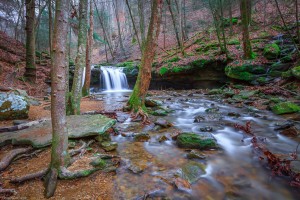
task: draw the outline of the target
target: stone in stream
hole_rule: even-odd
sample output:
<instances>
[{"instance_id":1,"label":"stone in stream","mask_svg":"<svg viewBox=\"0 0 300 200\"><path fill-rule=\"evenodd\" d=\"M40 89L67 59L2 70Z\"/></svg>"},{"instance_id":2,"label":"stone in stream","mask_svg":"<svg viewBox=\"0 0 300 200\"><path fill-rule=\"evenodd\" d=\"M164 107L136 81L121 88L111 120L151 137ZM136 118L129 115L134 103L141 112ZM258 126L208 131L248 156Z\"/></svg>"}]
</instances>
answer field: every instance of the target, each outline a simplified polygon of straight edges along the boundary
<instances>
[{"instance_id":1,"label":"stone in stream","mask_svg":"<svg viewBox=\"0 0 300 200\"><path fill-rule=\"evenodd\" d=\"M150 98L146 98L145 101L145 106L148 107L154 107L161 106L163 103L161 101L149 99Z\"/></svg>"},{"instance_id":2,"label":"stone in stream","mask_svg":"<svg viewBox=\"0 0 300 200\"><path fill-rule=\"evenodd\" d=\"M107 141L111 141L110 134L106 132L105 133L98 135L95 137L95 140L99 142L100 143Z\"/></svg>"},{"instance_id":3,"label":"stone in stream","mask_svg":"<svg viewBox=\"0 0 300 200\"><path fill-rule=\"evenodd\" d=\"M187 155L186 155L188 159L204 159L207 157L205 155L195 150L190 151Z\"/></svg>"},{"instance_id":4,"label":"stone in stream","mask_svg":"<svg viewBox=\"0 0 300 200\"><path fill-rule=\"evenodd\" d=\"M27 144L31 145L35 148L39 148L51 145L52 137L52 129L51 120L46 120L46 121L22 130L11 132L5 132L0 134L0 146L7 144L19 145L20 144ZM106 116L100 115L73 115L71 116L67 116L68 137L71 139L100 135L103 134L117 122L113 119L107 118Z\"/></svg>"},{"instance_id":5,"label":"stone in stream","mask_svg":"<svg viewBox=\"0 0 300 200\"><path fill-rule=\"evenodd\" d=\"M158 118L154 123L156 125L158 125L164 128L167 128L172 126L172 123L171 123L166 120L162 118Z\"/></svg>"},{"instance_id":6,"label":"stone in stream","mask_svg":"<svg viewBox=\"0 0 300 200\"><path fill-rule=\"evenodd\" d=\"M134 135L134 140L138 142L146 142L151 139L150 135L147 133L138 133Z\"/></svg>"},{"instance_id":7,"label":"stone in stream","mask_svg":"<svg viewBox=\"0 0 300 200\"><path fill-rule=\"evenodd\" d=\"M105 141L101 143L101 147L106 151L112 151L116 150L118 146L117 142L115 142Z\"/></svg>"},{"instance_id":8,"label":"stone in stream","mask_svg":"<svg viewBox=\"0 0 300 200\"><path fill-rule=\"evenodd\" d=\"M158 139L158 140L160 143L166 141L170 139L164 135L162 137L161 135Z\"/></svg>"},{"instance_id":9,"label":"stone in stream","mask_svg":"<svg viewBox=\"0 0 300 200\"><path fill-rule=\"evenodd\" d=\"M20 119L24 119L28 118L29 106L30 108L29 103L27 97L28 96L23 96L19 93L18 95L16 92L0 92L0 121L3 120Z\"/></svg>"},{"instance_id":10,"label":"stone in stream","mask_svg":"<svg viewBox=\"0 0 300 200\"><path fill-rule=\"evenodd\" d=\"M153 111L152 115L157 116L167 116L167 111L162 109L158 109L158 110Z\"/></svg>"},{"instance_id":11,"label":"stone in stream","mask_svg":"<svg viewBox=\"0 0 300 200\"><path fill-rule=\"evenodd\" d=\"M204 127L200 128L200 131L203 132L212 132L213 130L213 128L209 126Z\"/></svg>"},{"instance_id":12,"label":"stone in stream","mask_svg":"<svg viewBox=\"0 0 300 200\"><path fill-rule=\"evenodd\" d=\"M300 131L294 126L293 126L291 127L290 127L280 131L280 134L287 136L294 137L298 137L296 136L300 135Z\"/></svg>"},{"instance_id":13,"label":"stone in stream","mask_svg":"<svg viewBox=\"0 0 300 200\"><path fill-rule=\"evenodd\" d=\"M217 148L217 144L214 138L212 137L207 137L195 134L196 133L181 133L177 138L177 145L182 148L198 149L205 150L203 149L208 149Z\"/></svg>"},{"instance_id":14,"label":"stone in stream","mask_svg":"<svg viewBox=\"0 0 300 200\"><path fill-rule=\"evenodd\" d=\"M205 166L202 164L198 162L194 161L189 161L177 171L178 175L183 179L187 180L190 184L192 184L199 180L202 175L206 173L205 170Z\"/></svg>"},{"instance_id":15,"label":"stone in stream","mask_svg":"<svg viewBox=\"0 0 300 200\"><path fill-rule=\"evenodd\" d=\"M272 107L272 110L274 113L279 115L284 114L299 112L300 110L300 106L297 105L297 104L290 102L282 102L277 104Z\"/></svg>"}]
</instances>

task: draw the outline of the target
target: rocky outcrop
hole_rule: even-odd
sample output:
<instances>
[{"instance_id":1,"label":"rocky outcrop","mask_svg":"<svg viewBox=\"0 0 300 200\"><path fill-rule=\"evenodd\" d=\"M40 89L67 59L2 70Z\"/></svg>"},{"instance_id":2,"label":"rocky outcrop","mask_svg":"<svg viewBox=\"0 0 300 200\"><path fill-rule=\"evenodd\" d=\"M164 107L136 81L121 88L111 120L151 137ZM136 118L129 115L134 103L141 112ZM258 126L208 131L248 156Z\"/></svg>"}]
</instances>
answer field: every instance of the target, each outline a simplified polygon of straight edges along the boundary
<instances>
[{"instance_id":1,"label":"rocky outcrop","mask_svg":"<svg viewBox=\"0 0 300 200\"><path fill-rule=\"evenodd\" d=\"M20 119L24 119L28 118L29 106L29 104L26 92L24 90L25 94L20 91L16 90L17 91L5 92L0 92L0 120L7 120Z\"/></svg>"}]
</instances>

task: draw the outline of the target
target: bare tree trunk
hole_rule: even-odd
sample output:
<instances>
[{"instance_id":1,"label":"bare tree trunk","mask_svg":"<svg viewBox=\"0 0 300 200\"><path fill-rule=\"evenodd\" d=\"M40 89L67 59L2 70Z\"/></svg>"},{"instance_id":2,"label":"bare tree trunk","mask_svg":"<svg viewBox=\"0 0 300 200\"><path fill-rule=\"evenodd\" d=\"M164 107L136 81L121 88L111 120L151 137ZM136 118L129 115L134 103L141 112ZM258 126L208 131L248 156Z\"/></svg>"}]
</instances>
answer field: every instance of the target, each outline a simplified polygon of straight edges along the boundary
<instances>
[{"instance_id":1,"label":"bare tree trunk","mask_svg":"<svg viewBox=\"0 0 300 200\"><path fill-rule=\"evenodd\" d=\"M18 40L18 27L20 22L23 9L23 7L24 1L22 0L20 3L18 0L18 3L20 7L19 9L17 21L15 27L15 39Z\"/></svg>"},{"instance_id":2,"label":"bare tree trunk","mask_svg":"<svg viewBox=\"0 0 300 200\"><path fill-rule=\"evenodd\" d=\"M90 90L91 72L91 63L93 44L93 35L94 29L93 8L92 2L90 0L90 26L88 34L87 42L86 55L86 68L85 81L82 90L83 96L87 96L90 94Z\"/></svg>"},{"instance_id":3,"label":"bare tree trunk","mask_svg":"<svg viewBox=\"0 0 300 200\"><path fill-rule=\"evenodd\" d=\"M142 42L142 47L144 44L146 36L144 35L146 35L145 32L145 26L144 11L144 4L145 4L144 0L137 0L138 4L138 8L140 23L139 22L140 26L140 27Z\"/></svg>"},{"instance_id":4,"label":"bare tree trunk","mask_svg":"<svg viewBox=\"0 0 300 200\"><path fill-rule=\"evenodd\" d=\"M225 32L224 21L223 6L223 0L219 0L219 4L221 16L221 27L223 39L223 48L225 51L226 56L227 60L229 58L228 54L227 45Z\"/></svg>"},{"instance_id":5,"label":"bare tree trunk","mask_svg":"<svg viewBox=\"0 0 300 200\"><path fill-rule=\"evenodd\" d=\"M126 0L126 2L130 16L133 26L135 33L135 35L137 39L138 43L141 53L142 53L142 48L138 34L138 33L134 20L131 10L128 0Z\"/></svg>"},{"instance_id":6,"label":"bare tree trunk","mask_svg":"<svg viewBox=\"0 0 300 200\"><path fill-rule=\"evenodd\" d=\"M138 76L135 86L128 103L130 108L139 115L143 115L142 116L146 122L148 116L144 113L148 111L145 106L145 97L147 93L150 84L152 63L154 59L157 44L157 40L160 32L161 14L160 14L162 7L162 0L152 0L152 9L150 23L148 29L147 39L144 46L142 58L141 65Z\"/></svg>"},{"instance_id":7,"label":"bare tree trunk","mask_svg":"<svg viewBox=\"0 0 300 200\"><path fill-rule=\"evenodd\" d=\"M69 114L73 114L79 115L80 113L80 106L82 94L82 80L84 68L86 64L86 49L87 27L87 15L88 1L86 0L80 0L79 7L79 24L78 43L78 47L77 54L75 62L75 69L73 82L72 89L70 96L70 99L68 103L67 112Z\"/></svg>"},{"instance_id":8,"label":"bare tree trunk","mask_svg":"<svg viewBox=\"0 0 300 200\"><path fill-rule=\"evenodd\" d=\"M300 42L300 37L299 22L299 15L298 4L298 0L295 0L295 2L296 6L295 4L296 10L296 19L297 33L298 45Z\"/></svg>"},{"instance_id":9,"label":"bare tree trunk","mask_svg":"<svg viewBox=\"0 0 300 200\"><path fill-rule=\"evenodd\" d=\"M232 18L233 20L232 7L232 0L229 0L228 4L229 2L229 15L230 29L230 36L234 35L233 34L233 25Z\"/></svg>"},{"instance_id":10,"label":"bare tree trunk","mask_svg":"<svg viewBox=\"0 0 300 200\"><path fill-rule=\"evenodd\" d=\"M26 29L26 64L25 71L24 75L29 81L34 82L36 81L36 75L35 56L35 0L26 0Z\"/></svg>"},{"instance_id":11,"label":"bare tree trunk","mask_svg":"<svg viewBox=\"0 0 300 200\"><path fill-rule=\"evenodd\" d=\"M48 11L49 9L49 45L50 55L52 51L52 0L49 0Z\"/></svg>"},{"instance_id":12,"label":"bare tree trunk","mask_svg":"<svg viewBox=\"0 0 300 200\"><path fill-rule=\"evenodd\" d=\"M119 16L118 11L119 13L118 1L116 0L112 2L114 3L113 4L115 9L115 13L117 24L118 29L119 41L121 50L124 56L126 56L126 55L122 39L122 37L120 23Z\"/></svg>"},{"instance_id":13,"label":"bare tree trunk","mask_svg":"<svg viewBox=\"0 0 300 200\"><path fill-rule=\"evenodd\" d=\"M56 189L57 177L60 172L62 167L66 167L69 163L70 160L68 152L68 137L66 123L65 82L67 81L65 74L67 50L68 17L69 9L69 0L56 0L56 5L55 22L53 42L53 50L52 54L53 56L51 76L52 91L51 96L51 107L52 129L52 145L51 160L50 169L46 177L45 192L45 196L48 198L54 195Z\"/></svg>"},{"instance_id":14,"label":"bare tree trunk","mask_svg":"<svg viewBox=\"0 0 300 200\"><path fill-rule=\"evenodd\" d=\"M248 31L249 24L251 20L248 17L252 15L249 15L249 12L251 12L251 7L249 8L249 2L247 2L252 0L241 0L240 5L240 10L242 18L243 39L243 43L244 57L246 59L251 59L252 57L252 51L249 34L249 29ZM250 4L251 6L251 2Z\"/></svg>"},{"instance_id":15,"label":"bare tree trunk","mask_svg":"<svg viewBox=\"0 0 300 200\"><path fill-rule=\"evenodd\" d=\"M187 40L188 38L188 32L187 25L186 10L186 0L183 0L183 10L184 8L183 13L183 20L184 34L184 40Z\"/></svg>"}]
</instances>

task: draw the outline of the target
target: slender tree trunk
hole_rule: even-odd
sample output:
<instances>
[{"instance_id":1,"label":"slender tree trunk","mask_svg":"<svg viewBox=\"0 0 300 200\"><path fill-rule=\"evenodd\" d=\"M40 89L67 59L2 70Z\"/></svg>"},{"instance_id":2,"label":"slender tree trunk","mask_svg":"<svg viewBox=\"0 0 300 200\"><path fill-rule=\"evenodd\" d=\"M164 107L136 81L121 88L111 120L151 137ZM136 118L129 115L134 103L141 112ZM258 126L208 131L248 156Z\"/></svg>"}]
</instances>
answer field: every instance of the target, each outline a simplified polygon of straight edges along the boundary
<instances>
[{"instance_id":1,"label":"slender tree trunk","mask_svg":"<svg viewBox=\"0 0 300 200\"><path fill-rule=\"evenodd\" d=\"M90 2L90 26L88 34L87 42L86 55L86 69L85 80L82 91L83 92L83 96L87 96L90 94L90 90L91 72L91 63L93 44L93 37L94 27L93 10L93 5L91 1Z\"/></svg>"},{"instance_id":2,"label":"slender tree trunk","mask_svg":"<svg viewBox=\"0 0 300 200\"><path fill-rule=\"evenodd\" d=\"M183 0L183 10L184 8L183 13L183 20L184 34L184 40L187 40L188 38L188 33L187 24L186 9L186 0Z\"/></svg>"},{"instance_id":3,"label":"slender tree trunk","mask_svg":"<svg viewBox=\"0 0 300 200\"><path fill-rule=\"evenodd\" d=\"M223 0L219 0L219 4L221 16L221 26L223 41L223 48L225 52L227 60L229 57L228 55L227 44L225 32L224 21L223 6Z\"/></svg>"},{"instance_id":4,"label":"slender tree trunk","mask_svg":"<svg viewBox=\"0 0 300 200\"><path fill-rule=\"evenodd\" d=\"M49 0L48 10L49 12L49 45L50 55L52 51L52 0Z\"/></svg>"},{"instance_id":5,"label":"slender tree trunk","mask_svg":"<svg viewBox=\"0 0 300 200\"><path fill-rule=\"evenodd\" d=\"M229 15L230 29L230 36L234 35L233 34L233 25L232 18L233 20L232 7L232 1L234 0L230 0L228 1L229 5Z\"/></svg>"},{"instance_id":6,"label":"slender tree trunk","mask_svg":"<svg viewBox=\"0 0 300 200\"><path fill-rule=\"evenodd\" d=\"M36 75L35 56L35 0L26 0L26 29L26 64L25 71L24 75L29 81L34 82L36 81Z\"/></svg>"},{"instance_id":7,"label":"slender tree trunk","mask_svg":"<svg viewBox=\"0 0 300 200\"><path fill-rule=\"evenodd\" d=\"M119 16L118 11L119 13L118 1L116 0L112 2L114 3L113 4L115 9L115 13L117 24L119 38L119 42L122 54L125 56L126 56L125 49L123 44L121 31L120 22Z\"/></svg>"},{"instance_id":8,"label":"slender tree trunk","mask_svg":"<svg viewBox=\"0 0 300 200\"><path fill-rule=\"evenodd\" d=\"M240 5L240 10L242 18L242 22L243 38L243 42L244 58L247 59L251 59L252 57L252 49L250 41L249 31L248 27L249 27L250 20L248 17L252 15L249 15L249 12L251 12L251 7L249 8L249 2L247 2L252 0L241 0ZM251 6L251 2L250 4Z\"/></svg>"},{"instance_id":9,"label":"slender tree trunk","mask_svg":"<svg viewBox=\"0 0 300 200\"><path fill-rule=\"evenodd\" d=\"M71 94L70 95L70 99L68 105L68 109L67 113L69 114L78 115L80 114L80 106L82 94L82 80L84 68L86 64L86 57L87 25L87 15L88 1L86 0L80 0L79 5L79 24L78 43L78 47L77 54L75 62L75 67L74 76Z\"/></svg>"},{"instance_id":10,"label":"slender tree trunk","mask_svg":"<svg viewBox=\"0 0 300 200\"><path fill-rule=\"evenodd\" d=\"M218 42L222 53L226 52L225 51L225 50L222 43L220 33L221 35L220 31L221 33L220 28L220 23L215 9L214 8L212 3L211 0L209 0L209 3L210 9L212 13L214 26L215 26Z\"/></svg>"},{"instance_id":11,"label":"slender tree trunk","mask_svg":"<svg viewBox=\"0 0 300 200\"><path fill-rule=\"evenodd\" d=\"M144 0L137 0L138 4L138 8L140 23L139 22L140 26L140 27L142 42L142 47L144 44L146 36L144 35L146 35L145 32L145 26L144 11L144 2L145 4Z\"/></svg>"},{"instance_id":12,"label":"slender tree trunk","mask_svg":"<svg viewBox=\"0 0 300 200\"><path fill-rule=\"evenodd\" d=\"M138 34L138 33L134 20L131 10L128 0L126 0L126 5L127 5L130 16L132 23L135 33L135 35L137 39L138 43L141 53L142 53L142 48Z\"/></svg>"},{"instance_id":13,"label":"slender tree trunk","mask_svg":"<svg viewBox=\"0 0 300 200\"><path fill-rule=\"evenodd\" d=\"M298 4L298 0L295 0L295 2L296 6L295 4L296 10L296 19L297 33L298 45L300 42L300 37L299 22L299 15Z\"/></svg>"},{"instance_id":14,"label":"slender tree trunk","mask_svg":"<svg viewBox=\"0 0 300 200\"><path fill-rule=\"evenodd\" d=\"M163 28L164 38L164 50L166 47L166 31L167 31L166 27L166 23L167 13L166 15L167 11L166 5L167 4L163 3L164 13L164 24ZM163 2L165 2L164 0Z\"/></svg>"},{"instance_id":15,"label":"slender tree trunk","mask_svg":"<svg viewBox=\"0 0 300 200\"><path fill-rule=\"evenodd\" d=\"M143 49L143 53L141 63L141 65L138 76L135 86L128 103L130 108L135 112L144 116L144 112L147 112L145 105L145 97L147 93L150 84L152 63L154 59L157 44L157 40L160 32L161 14L160 14L162 7L162 0L152 0L152 9L150 23L148 28L148 32L146 41Z\"/></svg>"},{"instance_id":16,"label":"slender tree trunk","mask_svg":"<svg viewBox=\"0 0 300 200\"><path fill-rule=\"evenodd\" d=\"M68 137L66 123L65 84L66 80L65 71L66 66L67 46L68 19L69 7L69 1L65 0L56 0L56 5L55 24L54 28L53 49L52 53L53 57L51 76L52 91L51 96L51 107L52 129L52 142L51 161L50 168L46 177L45 192L45 196L48 198L54 195L56 189L57 177L61 170L61 167L65 167L69 164L68 143Z\"/></svg>"},{"instance_id":17,"label":"slender tree trunk","mask_svg":"<svg viewBox=\"0 0 300 200\"><path fill-rule=\"evenodd\" d=\"M23 9L23 0L20 2L20 5L18 0L18 3L20 7L19 9L17 21L15 27L15 40L18 40L18 28L20 21Z\"/></svg>"}]
</instances>

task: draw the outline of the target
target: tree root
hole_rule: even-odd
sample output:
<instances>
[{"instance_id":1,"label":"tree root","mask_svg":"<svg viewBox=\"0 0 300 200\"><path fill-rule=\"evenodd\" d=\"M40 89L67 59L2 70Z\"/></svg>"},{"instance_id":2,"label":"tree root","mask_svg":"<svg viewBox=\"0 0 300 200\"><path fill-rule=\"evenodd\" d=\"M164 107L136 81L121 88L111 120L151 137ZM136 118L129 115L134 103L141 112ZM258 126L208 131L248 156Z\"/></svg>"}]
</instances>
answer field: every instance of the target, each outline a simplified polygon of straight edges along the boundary
<instances>
[{"instance_id":1,"label":"tree root","mask_svg":"<svg viewBox=\"0 0 300 200\"><path fill-rule=\"evenodd\" d=\"M101 169L99 168L94 168L88 169L72 172L67 169L68 168L62 167L60 168L60 172L58 176L61 179L74 179L88 176L93 173Z\"/></svg>"},{"instance_id":2,"label":"tree root","mask_svg":"<svg viewBox=\"0 0 300 200\"><path fill-rule=\"evenodd\" d=\"M12 162L15 157L21 154L28 152L32 150L32 147L27 147L29 148L25 148L15 149L9 152L8 155L4 156L5 157L1 160L0 165L0 171L2 171L8 167L11 162Z\"/></svg>"},{"instance_id":3,"label":"tree root","mask_svg":"<svg viewBox=\"0 0 300 200\"><path fill-rule=\"evenodd\" d=\"M11 195L13 195L17 193L16 190L12 189L3 189L1 186L0 189L0 194Z\"/></svg>"},{"instance_id":4,"label":"tree root","mask_svg":"<svg viewBox=\"0 0 300 200\"><path fill-rule=\"evenodd\" d=\"M48 171L48 168L42 170L41 171L30 174L17 178L11 179L10 182L13 183L20 183L33 179L40 178L44 176L45 176Z\"/></svg>"},{"instance_id":5,"label":"tree root","mask_svg":"<svg viewBox=\"0 0 300 200\"><path fill-rule=\"evenodd\" d=\"M5 132L9 132L21 130L25 129L38 124L43 122L47 120L45 119L40 119L42 120L33 121L26 123L14 126L0 128L0 133Z\"/></svg>"},{"instance_id":6,"label":"tree root","mask_svg":"<svg viewBox=\"0 0 300 200\"><path fill-rule=\"evenodd\" d=\"M142 120L142 123L147 125L151 123L149 119L149 117L147 113L142 110L144 109L140 108L139 108L137 112L133 115L131 117L134 121L134 119L138 119L140 116Z\"/></svg>"},{"instance_id":7,"label":"tree root","mask_svg":"<svg viewBox=\"0 0 300 200\"><path fill-rule=\"evenodd\" d=\"M28 158L29 156L29 158L38 157L38 155L36 154L40 153L45 150L45 148L43 149L39 149L31 153L27 154L21 154L15 157L13 161L16 161L24 158Z\"/></svg>"},{"instance_id":8,"label":"tree root","mask_svg":"<svg viewBox=\"0 0 300 200\"><path fill-rule=\"evenodd\" d=\"M87 143L81 140L79 141L83 144L82 145L80 148L73 150L72 149L69 153L70 156L74 156L78 154L80 154L80 157L83 156L84 152L85 154L86 148L87 148L95 141L93 140L92 140Z\"/></svg>"}]
</instances>

